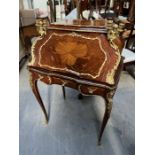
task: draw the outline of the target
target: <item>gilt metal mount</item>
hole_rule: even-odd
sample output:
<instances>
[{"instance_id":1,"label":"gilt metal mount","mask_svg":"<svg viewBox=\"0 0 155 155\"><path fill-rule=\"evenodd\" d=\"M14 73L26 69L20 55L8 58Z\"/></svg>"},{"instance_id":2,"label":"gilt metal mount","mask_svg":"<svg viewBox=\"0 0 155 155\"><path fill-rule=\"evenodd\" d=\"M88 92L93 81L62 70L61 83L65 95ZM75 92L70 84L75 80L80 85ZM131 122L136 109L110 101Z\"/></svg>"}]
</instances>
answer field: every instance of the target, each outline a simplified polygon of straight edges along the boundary
<instances>
[{"instance_id":1,"label":"gilt metal mount","mask_svg":"<svg viewBox=\"0 0 155 155\"><path fill-rule=\"evenodd\" d=\"M47 25L48 27L48 21L45 19L37 19L36 21L36 25L38 33L41 35L42 38L45 34L46 36Z\"/></svg>"},{"instance_id":2,"label":"gilt metal mount","mask_svg":"<svg viewBox=\"0 0 155 155\"><path fill-rule=\"evenodd\" d=\"M108 40L110 40L111 41L120 36L120 35L124 30L124 25L125 27L124 23L121 23L117 24L113 22L115 21L111 20L107 20L107 27L108 33L107 34Z\"/></svg>"}]
</instances>

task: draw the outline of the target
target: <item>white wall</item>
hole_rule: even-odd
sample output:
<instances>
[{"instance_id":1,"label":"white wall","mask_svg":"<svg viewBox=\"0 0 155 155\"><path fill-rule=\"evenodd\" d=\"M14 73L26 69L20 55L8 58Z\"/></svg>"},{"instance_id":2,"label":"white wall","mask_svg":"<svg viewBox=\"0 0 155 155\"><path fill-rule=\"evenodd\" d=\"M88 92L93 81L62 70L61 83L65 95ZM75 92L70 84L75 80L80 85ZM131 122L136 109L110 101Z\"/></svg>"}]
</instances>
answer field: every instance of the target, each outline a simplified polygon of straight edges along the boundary
<instances>
[{"instance_id":1,"label":"white wall","mask_svg":"<svg viewBox=\"0 0 155 155\"><path fill-rule=\"evenodd\" d=\"M33 0L34 4L34 8L40 8L42 10L46 10L47 12L47 0Z\"/></svg>"}]
</instances>

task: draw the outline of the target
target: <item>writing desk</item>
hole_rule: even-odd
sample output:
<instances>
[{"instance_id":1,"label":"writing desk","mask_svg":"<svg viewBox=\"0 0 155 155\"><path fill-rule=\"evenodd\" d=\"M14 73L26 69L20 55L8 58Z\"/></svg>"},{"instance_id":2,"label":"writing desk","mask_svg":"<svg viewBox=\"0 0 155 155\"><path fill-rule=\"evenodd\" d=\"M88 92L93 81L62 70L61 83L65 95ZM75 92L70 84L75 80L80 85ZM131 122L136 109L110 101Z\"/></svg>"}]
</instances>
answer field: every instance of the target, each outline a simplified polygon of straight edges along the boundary
<instances>
[{"instance_id":1,"label":"writing desk","mask_svg":"<svg viewBox=\"0 0 155 155\"><path fill-rule=\"evenodd\" d=\"M112 106L112 99L115 93L119 79L122 66L122 61L121 52L124 44L121 38L121 31L122 33L121 25L116 25L113 21L101 20L92 21L76 20L70 21L66 20L61 22L47 25L46 21L39 20L36 24L38 32L40 33L40 37L36 39L32 46L31 55L31 59L28 65L28 69L30 73L30 82L32 90L42 109L45 116L47 123L48 121L48 116L38 90L37 83L38 80L50 85L52 84L56 84L76 89L81 93L85 95L97 95L102 96L105 100L105 106L106 104L105 112L99 135L98 141L100 145L102 134L106 125L111 112Z\"/></svg>"}]
</instances>

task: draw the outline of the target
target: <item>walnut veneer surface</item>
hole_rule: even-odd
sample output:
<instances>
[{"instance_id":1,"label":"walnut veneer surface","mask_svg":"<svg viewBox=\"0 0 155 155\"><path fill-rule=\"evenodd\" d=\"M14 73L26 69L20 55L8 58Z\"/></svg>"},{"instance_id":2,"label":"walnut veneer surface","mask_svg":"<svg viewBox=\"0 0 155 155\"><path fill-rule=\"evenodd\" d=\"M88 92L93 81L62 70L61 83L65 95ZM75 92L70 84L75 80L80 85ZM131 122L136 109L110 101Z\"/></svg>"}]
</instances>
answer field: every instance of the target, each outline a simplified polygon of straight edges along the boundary
<instances>
[{"instance_id":1,"label":"walnut veneer surface","mask_svg":"<svg viewBox=\"0 0 155 155\"><path fill-rule=\"evenodd\" d=\"M48 121L48 116L38 91L37 85L37 81L40 80L47 84L58 84L64 86L70 87L79 90L82 94L89 95L99 95L105 98L106 104L106 109L101 128L99 136L99 143L100 143L103 131L110 116L112 105L112 98L115 92L119 79L120 73L122 66L122 62L121 53L123 46L123 42L120 37L116 37L112 40L109 41L107 38L107 33L106 20L89 21L77 20L71 21L65 20L65 21L48 25L45 35L37 38L32 47L31 56L31 60L29 63L28 68L30 72L30 83L33 91L45 115L46 121Z\"/></svg>"}]
</instances>

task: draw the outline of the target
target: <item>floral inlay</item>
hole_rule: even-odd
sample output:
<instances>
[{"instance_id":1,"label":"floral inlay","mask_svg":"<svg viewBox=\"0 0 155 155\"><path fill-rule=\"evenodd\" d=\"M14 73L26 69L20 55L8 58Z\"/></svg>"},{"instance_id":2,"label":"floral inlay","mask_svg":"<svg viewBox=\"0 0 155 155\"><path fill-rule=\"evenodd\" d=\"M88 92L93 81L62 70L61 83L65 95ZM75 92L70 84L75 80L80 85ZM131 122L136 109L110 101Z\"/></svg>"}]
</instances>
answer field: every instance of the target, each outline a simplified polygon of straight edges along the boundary
<instances>
[{"instance_id":1,"label":"floral inlay","mask_svg":"<svg viewBox=\"0 0 155 155\"><path fill-rule=\"evenodd\" d=\"M71 66L75 64L78 58L81 58L86 56L87 52L87 48L86 44L79 43L79 44L76 42L70 41L66 41L68 42L60 41L62 42L58 42L55 47L55 49L56 53L60 55L61 63Z\"/></svg>"}]
</instances>

